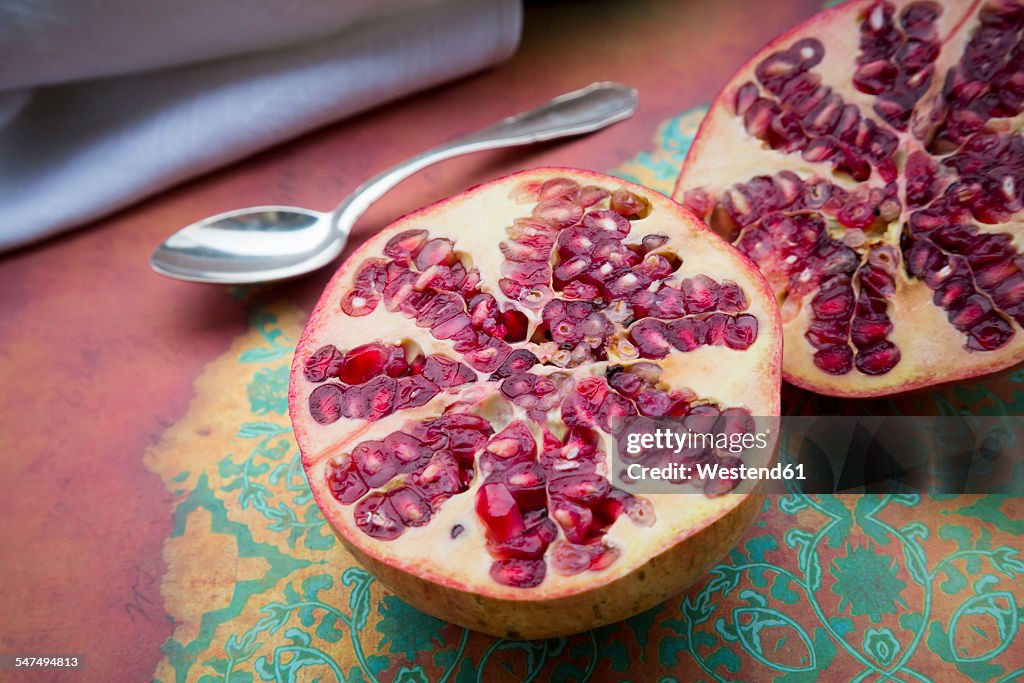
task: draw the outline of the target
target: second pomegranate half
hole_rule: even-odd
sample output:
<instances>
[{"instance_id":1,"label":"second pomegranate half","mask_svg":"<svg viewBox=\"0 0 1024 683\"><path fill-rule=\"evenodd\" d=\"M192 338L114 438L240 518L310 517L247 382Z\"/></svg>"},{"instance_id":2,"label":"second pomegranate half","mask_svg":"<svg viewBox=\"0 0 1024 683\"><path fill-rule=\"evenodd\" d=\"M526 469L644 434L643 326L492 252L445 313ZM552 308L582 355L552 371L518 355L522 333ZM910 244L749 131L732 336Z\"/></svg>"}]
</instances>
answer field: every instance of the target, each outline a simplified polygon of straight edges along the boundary
<instances>
[{"instance_id":1,"label":"second pomegranate half","mask_svg":"<svg viewBox=\"0 0 1024 683\"><path fill-rule=\"evenodd\" d=\"M1024 360L1024 259L1021 254L1024 210L1024 5L1014 1L854 0L828 10L774 40L737 73L712 105L685 163L675 195L757 263L779 297L785 328L784 377L806 388L837 396L878 396L993 372Z\"/></svg>"},{"instance_id":2,"label":"second pomegranate half","mask_svg":"<svg viewBox=\"0 0 1024 683\"><path fill-rule=\"evenodd\" d=\"M612 434L619 419L638 415L698 420L712 429L727 418L746 426L752 416L778 416L782 326L770 288L750 261L714 234L687 209L657 193L612 177L569 169L538 169L490 182L403 218L366 242L342 266L325 290L299 343L292 368L289 406L306 474L320 509L353 555L400 597L427 613L470 628L512 638L540 638L576 632L631 616L678 593L699 577L735 544L762 505L758 495L731 492L735 481L700 480L698 493L636 495L625 491L611 465ZM732 457L709 449L691 455L711 464Z\"/></svg>"}]
</instances>

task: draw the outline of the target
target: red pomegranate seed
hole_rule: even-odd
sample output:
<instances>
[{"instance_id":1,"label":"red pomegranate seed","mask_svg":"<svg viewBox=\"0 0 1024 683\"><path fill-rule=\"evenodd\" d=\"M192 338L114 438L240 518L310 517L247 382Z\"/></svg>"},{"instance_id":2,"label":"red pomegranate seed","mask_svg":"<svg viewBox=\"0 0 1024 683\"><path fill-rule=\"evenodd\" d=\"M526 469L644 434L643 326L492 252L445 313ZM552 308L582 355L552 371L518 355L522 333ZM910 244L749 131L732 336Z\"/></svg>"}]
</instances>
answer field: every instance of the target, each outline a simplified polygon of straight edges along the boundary
<instances>
[{"instance_id":1,"label":"red pomegranate seed","mask_svg":"<svg viewBox=\"0 0 1024 683\"><path fill-rule=\"evenodd\" d=\"M546 506L547 500L545 490L546 477L540 465L534 461L523 461L514 464L502 473L501 477L522 510L535 510Z\"/></svg>"},{"instance_id":2,"label":"red pomegranate seed","mask_svg":"<svg viewBox=\"0 0 1024 683\"><path fill-rule=\"evenodd\" d=\"M527 335L529 322L526 316L522 313L513 309L509 309L501 313L501 320L505 327L506 331L504 338L507 341L513 343L525 340Z\"/></svg>"},{"instance_id":3,"label":"red pomegranate seed","mask_svg":"<svg viewBox=\"0 0 1024 683\"><path fill-rule=\"evenodd\" d=\"M432 298L429 294L415 291L414 286L417 279L416 275L410 271L405 271L388 282L383 291L383 301L388 311L400 311L404 313L414 315L422 304Z\"/></svg>"},{"instance_id":4,"label":"red pomegranate seed","mask_svg":"<svg viewBox=\"0 0 1024 683\"><path fill-rule=\"evenodd\" d=\"M812 310L816 319L847 319L853 311L854 303L854 294L848 278L844 276L837 276L823 283L821 288L811 301Z\"/></svg>"},{"instance_id":5,"label":"red pomegranate seed","mask_svg":"<svg viewBox=\"0 0 1024 683\"><path fill-rule=\"evenodd\" d=\"M577 204L564 198L546 200L537 204L533 211L533 217L555 228L564 228L577 224L583 216L583 208Z\"/></svg>"},{"instance_id":6,"label":"red pomegranate seed","mask_svg":"<svg viewBox=\"0 0 1024 683\"><path fill-rule=\"evenodd\" d=\"M441 388L453 387L476 381L477 377L475 372L463 364L438 354L433 354L427 357L422 373L423 378Z\"/></svg>"},{"instance_id":7,"label":"red pomegranate seed","mask_svg":"<svg viewBox=\"0 0 1024 683\"><path fill-rule=\"evenodd\" d=\"M650 213L651 209L650 203L644 198L624 189L619 189L612 193L610 206L611 210L630 220L637 220L645 218Z\"/></svg>"},{"instance_id":8,"label":"red pomegranate seed","mask_svg":"<svg viewBox=\"0 0 1024 683\"><path fill-rule=\"evenodd\" d=\"M597 297L599 293L599 288L595 285L578 281L573 281L561 288L561 291L567 299L589 300Z\"/></svg>"},{"instance_id":9,"label":"red pomegranate seed","mask_svg":"<svg viewBox=\"0 0 1024 683\"><path fill-rule=\"evenodd\" d=\"M336 377L340 366L343 355L332 345L325 345L307 359L304 365L304 376L309 382L319 383L330 377Z\"/></svg>"},{"instance_id":10,"label":"red pomegranate seed","mask_svg":"<svg viewBox=\"0 0 1024 683\"><path fill-rule=\"evenodd\" d=\"M462 319L458 325L457 330L469 325L469 319L465 312L465 305L463 299L456 294L447 292L439 292L427 296L420 304L415 314L417 326L434 328L435 337L438 326L462 315Z\"/></svg>"},{"instance_id":11,"label":"red pomegranate seed","mask_svg":"<svg viewBox=\"0 0 1024 683\"><path fill-rule=\"evenodd\" d=\"M667 329L665 324L660 321L652 319L643 319L634 324L630 330L630 337L643 358L660 359L668 355L672 347L667 338Z\"/></svg>"},{"instance_id":12,"label":"red pomegranate seed","mask_svg":"<svg viewBox=\"0 0 1024 683\"><path fill-rule=\"evenodd\" d=\"M717 310L720 285L712 279L703 274L690 278L684 279L681 283L680 288L684 296L688 312L692 314Z\"/></svg>"},{"instance_id":13,"label":"red pomegranate seed","mask_svg":"<svg viewBox=\"0 0 1024 683\"><path fill-rule=\"evenodd\" d=\"M380 293L387 281L388 277L388 264L385 259L377 258L371 258L363 261L356 272L354 279L354 288L363 291Z\"/></svg>"},{"instance_id":14,"label":"red pomegranate seed","mask_svg":"<svg viewBox=\"0 0 1024 683\"><path fill-rule=\"evenodd\" d=\"M383 249L384 254L393 258L400 258L411 259L415 257L426 241L427 234L427 230L407 230L390 239Z\"/></svg>"},{"instance_id":15,"label":"red pomegranate seed","mask_svg":"<svg viewBox=\"0 0 1024 683\"><path fill-rule=\"evenodd\" d=\"M549 264L545 261L533 262L524 262L502 261L501 270L502 275L521 285L533 285L544 284L550 281L551 271Z\"/></svg>"},{"instance_id":16,"label":"red pomegranate seed","mask_svg":"<svg viewBox=\"0 0 1024 683\"><path fill-rule=\"evenodd\" d=\"M616 547L603 543L595 543L586 547L590 550L591 559L589 569L592 571L601 571L611 566L621 555L621 551Z\"/></svg>"},{"instance_id":17,"label":"red pomegranate seed","mask_svg":"<svg viewBox=\"0 0 1024 683\"><path fill-rule=\"evenodd\" d=\"M406 486L401 486L390 491L386 496L404 525L408 527L414 527L426 525L430 520L432 513L430 504L421 497L413 488Z\"/></svg>"},{"instance_id":18,"label":"red pomegranate seed","mask_svg":"<svg viewBox=\"0 0 1024 683\"><path fill-rule=\"evenodd\" d=\"M892 331L893 326L887 316L875 319L857 317L853 319L850 331L850 339L858 349L870 346L878 342L884 341ZM832 343L841 343L841 339Z\"/></svg>"},{"instance_id":19,"label":"red pomegranate seed","mask_svg":"<svg viewBox=\"0 0 1024 683\"><path fill-rule=\"evenodd\" d=\"M517 262L530 262L546 260L548 254L550 250L550 244L544 245L538 245L536 240L532 240L533 243L527 242L511 241L499 243L499 247L503 255L507 260Z\"/></svg>"},{"instance_id":20,"label":"red pomegranate seed","mask_svg":"<svg viewBox=\"0 0 1024 683\"><path fill-rule=\"evenodd\" d=\"M679 290L666 286L662 286L655 294L654 306L658 317L670 319L677 318L686 315L686 305L684 295Z\"/></svg>"},{"instance_id":21,"label":"red pomegranate seed","mask_svg":"<svg viewBox=\"0 0 1024 683\"><path fill-rule=\"evenodd\" d=\"M480 347L466 352L463 357L471 367L483 373L491 373L498 369L511 355L512 349L508 344L498 339L489 338Z\"/></svg>"},{"instance_id":22,"label":"red pomegranate seed","mask_svg":"<svg viewBox=\"0 0 1024 683\"><path fill-rule=\"evenodd\" d=\"M415 257L415 264L421 271L433 265L451 265L455 263L457 259L454 253L454 245L450 240L443 238L436 238L426 241Z\"/></svg>"},{"instance_id":23,"label":"red pomegranate seed","mask_svg":"<svg viewBox=\"0 0 1024 683\"><path fill-rule=\"evenodd\" d=\"M607 496L611 487L607 480L601 474L593 473L589 474L579 474L561 477L553 479L549 482L549 491L552 496L559 496L583 505L592 506Z\"/></svg>"},{"instance_id":24,"label":"red pomegranate seed","mask_svg":"<svg viewBox=\"0 0 1024 683\"><path fill-rule=\"evenodd\" d=\"M469 428L457 428L448 430L449 441L448 446L457 456L464 460L469 461L483 447L487 440L487 435L479 429Z\"/></svg>"},{"instance_id":25,"label":"red pomegranate seed","mask_svg":"<svg viewBox=\"0 0 1024 683\"><path fill-rule=\"evenodd\" d=\"M402 377L397 382L397 393L394 406L396 410L418 407L424 405L439 392L438 387L421 376Z\"/></svg>"},{"instance_id":26,"label":"red pomegranate seed","mask_svg":"<svg viewBox=\"0 0 1024 683\"><path fill-rule=\"evenodd\" d=\"M968 332L967 346L972 349L985 351L997 349L1008 343L1015 333L1011 325L1005 319L991 312L990 314L974 325Z\"/></svg>"},{"instance_id":27,"label":"red pomegranate seed","mask_svg":"<svg viewBox=\"0 0 1024 683\"><path fill-rule=\"evenodd\" d=\"M605 290L614 298L623 298L631 293L644 288L650 284L650 278L635 269L623 269L613 273L605 282Z\"/></svg>"},{"instance_id":28,"label":"red pomegranate seed","mask_svg":"<svg viewBox=\"0 0 1024 683\"><path fill-rule=\"evenodd\" d=\"M553 517L561 527L567 539L574 543L584 543L589 537L593 520L593 513L588 508L561 497L552 497Z\"/></svg>"},{"instance_id":29,"label":"red pomegranate seed","mask_svg":"<svg viewBox=\"0 0 1024 683\"><path fill-rule=\"evenodd\" d=\"M508 460L515 460L523 458L532 459L536 457L536 442L528 426L523 421L513 421L489 440L486 451L501 459Z\"/></svg>"},{"instance_id":30,"label":"red pomegranate seed","mask_svg":"<svg viewBox=\"0 0 1024 683\"><path fill-rule=\"evenodd\" d=\"M735 282L727 281L723 281L720 287L718 297L718 309L723 312L730 313L734 313L741 312L747 309L749 305L741 288Z\"/></svg>"},{"instance_id":31,"label":"red pomegranate seed","mask_svg":"<svg viewBox=\"0 0 1024 683\"><path fill-rule=\"evenodd\" d=\"M639 391L643 388L644 383L641 377L635 374L625 371L620 370L608 376L608 384L617 391L628 397L635 397Z\"/></svg>"},{"instance_id":32,"label":"red pomegranate seed","mask_svg":"<svg viewBox=\"0 0 1024 683\"><path fill-rule=\"evenodd\" d=\"M692 351L703 344L707 334L707 326L704 321L694 318L682 318L668 323L666 337L673 346L682 351Z\"/></svg>"},{"instance_id":33,"label":"red pomegranate seed","mask_svg":"<svg viewBox=\"0 0 1024 683\"><path fill-rule=\"evenodd\" d=\"M341 365L338 376L343 382L352 385L362 384L384 372L385 364L389 358L389 353L381 343L372 343L357 347L347 352Z\"/></svg>"},{"instance_id":34,"label":"red pomegranate seed","mask_svg":"<svg viewBox=\"0 0 1024 683\"><path fill-rule=\"evenodd\" d=\"M704 343L707 345L727 345L727 335L730 325L734 325L732 318L722 313L714 313L705 320L705 328ZM735 343L739 343L739 338Z\"/></svg>"},{"instance_id":35,"label":"red pomegranate seed","mask_svg":"<svg viewBox=\"0 0 1024 683\"><path fill-rule=\"evenodd\" d=\"M398 385L395 379L385 376L378 376L361 386L358 390L359 394L368 407L366 419L371 420L376 420L388 415L393 411L398 391ZM352 392L357 391L353 388Z\"/></svg>"},{"instance_id":36,"label":"red pomegranate seed","mask_svg":"<svg viewBox=\"0 0 1024 683\"><path fill-rule=\"evenodd\" d=\"M659 417L669 415L673 408L673 402L668 393L657 389L645 389L640 391L636 398L636 404L640 414L649 417Z\"/></svg>"},{"instance_id":37,"label":"red pomegranate seed","mask_svg":"<svg viewBox=\"0 0 1024 683\"><path fill-rule=\"evenodd\" d=\"M747 349L755 340L757 336L758 326L757 319L754 315L744 314L733 318L729 318L727 324L725 334L725 341L726 345L733 349L742 350Z\"/></svg>"},{"instance_id":38,"label":"red pomegranate seed","mask_svg":"<svg viewBox=\"0 0 1024 683\"><path fill-rule=\"evenodd\" d=\"M823 320L812 320L805 336L809 343L817 349L843 344L846 342L849 331L846 321Z\"/></svg>"},{"instance_id":39,"label":"red pomegranate seed","mask_svg":"<svg viewBox=\"0 0 1024 683\"><path fill-rule=\"evenodd\" d=\"M848 373L853 368L853 354L849 346L843 345L839 345L831 347L824 348L817 351L814 355L814 363L817 367L826 372L833 375L840 375Z\"/></svg>"},{"instance_id":40,"label":"red pomegranate seed","mask_svg":"<svg viewBox=\"0 0 1024 683\"><path fill-rule=\"evenodd\" d=\"M542 201L551 199L566 198L571 200L575 198L580 188L579 184L572 180L567 178L555 178L545 182L541 186L537 197Z\"/></svg>"},{"instance_id":41,"label":"red pomegranate seed","mask_svg":"<svg viewBox=\"0 0 1024 683\"><path fill-rule=\"evenodd\" d=\"M858 351L855 360L856 367L864 374L875 375L887 373L899 362L901 356L898 348L890 341L883 341Z\"/></svg>"},{"instance_id":42,"label":"red pomegranate seed","mask_svg":"<svg viewBox=\"0 0 1024 683\"><path fill-rule=\"evenodd\" d=\"M551 541L547 539L550 534L557 534L557 527L549 520L545 520L535 526L526 530L521 534L512 538L505 542L492 544L488 548L492 555L500 559L509 559L514 558L530 560L542 558Z\"/></svg>"},{"instance_id":43,"label":"red pomegranate seed","mask_svg":"<svg viewBox=\"0 0 1024 683\"><path fill-rule=\"evenodd\" d=\"M591 557L585 546L570 543L560 542L553 546L551 557L552 567L557 574L564 576L574 576L590 568Z\"/></svg>"},{"instance_id":44,"label":"red pomegranate seed","mask_svg":"<svg viewBox=\"0 0 1024 683\"><path fill-rule=\"evenodd\" d=\"M344 296L341 303L341 309L347 314L354 317L361 317L367 315L372 312L380 301L381 297L377 294L353 290Z\"/></svg>"},{"instance_id":45,"label":"red pomegranate seed","mask_svg":"<svg viewBox=\"0 0 1024 683\"><path fill-rule=\"evenodd\" d=\"M583 225L596 231L600 235L610 235L614 237L621 238L627 236L631 227L629 221L619 213L613 210L598 210L589 212L583 217Z\"/></svg>"},{"instance_id":46,"label":"red pomegranate seed","mask_svg":"<svg viewBox=\"0 0 1024 683\"><path fill-rule=\"evenodd\" d=\"M577 194L575 200L578 205L585 208L595 205L609 196L608 190L592 185L582 187Z\"/></svg>"},{"instance_id":47,"label":"red pomegranate seed","mask_svg":"<svg viewBox=\"0 0 1024 683\"><path fill-rule=\"evenodd\" d=\"M487 529L489 538L498 542L504 542L521 533L525 528L520 510L514 498L508 488L502 483L490 482L481 486L477 493L476 502L476 512Z\"/></svg>"},{"instance_id":48,"label":"red pomegranate seed","mask_svg":"<svg viewBox=\"0 0 1024 683\"><path fill-rule=\"evenodd\" d=\"M310 395L308 403L311 416L320 424L329 424L335 422L342 416L344 399L346 390L343 386L336 384L328 384L317 387Z\"/></svg>"},{"instance_id":49,"label":"red pomegranate seed","mask_svg":"<svg viewBox=\"0 0 1024 683\"><path fill-rule=\"evenodd\" d=\"M397 465L401 471L413 471L428 461L432 450L413 436L402 432L394 432L385 437L382 443L382 448L389 458L394 458Z\"/></svg>"},{"instance_id":50,"label":"red pomegranate seed","mask_svg":"<svg viewBox=\"0 0 1024 683\"><path fill-rule=\"evenodd\" d=\"M622 419L635 416L637 412L632 402L621 396L612 392L605 397L597 411L597 426L610 434L617 434L625 425Z\"/></svg>"},{"instance_id":51,"label":"red pomegranate seed","mask_svg":"<svg viewBox=\"0 0 1024 683\"><path fill-rule=\"evenodd\" d=\"M383 540L392 540L398 537L406 530L399 515L393 507L390 500L382 494L375 493L365 497L356 504L353 511L353 515L356 525L369 536Z\"/></svg>"},{"instance_id":52,"label":"red pomegranate seed","mask_svg":"<svg viewBox=\"0 0 1024 683\"><path fill-rule=\"evenodd\" d=\"M349 504L353 503L363 496L369 489L350 459L346 459L342 464L337 466L329 465L326 470L326 477L328 486L335 499L344 504Z\"/></svg>"},{"instance_id":53,"label":"red pomegranate seed","mask_svg":"<svg viewBox=\"0 0 1024 683\"><path fill-rule=\"evenodd\" d=\"M531 368L539 362L536 356L531 352L525 349L515 349L494 373L490 379L498 379L525 372Z\"/></svg>"},{"instance_id":54,"label":"red pomegranate seed","mask_svg":"<svg viewBox=\"0 0 1024 683\"><path fill-rule=\"evenodd\" d=\"M656 520L653 504L645 498L638 497L621 490L613 488L608 496L600 507L602 516L610 524L623 513L635 524L642 527L650 527Z\"/></svg>"},{"instance_id":55,"label":"red pomegranate seed","mask_svg":"<svg viewBox=\"0 0 1024 683\"><path fill-rule=\"evenodd\" d=\"M511 558L496 561L491 565L490 575L495 581L503 585L522 588L533 588L543 582L546 574L546 563L542 560L532 560Z\"/></svg>"},{"instance_id":56,"label":"red pomegranate seed","mask_svg":"<svg viewBox=\"0 0 1024 683\"><path fill-rule=\"evenodd\" d=\"M433 453L427 465L420 472L412 474L410 481L428 501L436 505L446 498L463 491L467 488L463 483L460 476L459 462L453 453L444 450Z\"/></svg>"},{"instance_id":57,"label":"red pomegranate seed","mask_svg":"<svg viewBox=\"0 0 1024 683\"><path fill-rule=\"evenodd\" d=\"M372 488L377 488L389 482L398 472L398 464L394 457L381 441L367 441L359 444L352 451L352 462L366 484Z\"/></svg>"}]
</instances>

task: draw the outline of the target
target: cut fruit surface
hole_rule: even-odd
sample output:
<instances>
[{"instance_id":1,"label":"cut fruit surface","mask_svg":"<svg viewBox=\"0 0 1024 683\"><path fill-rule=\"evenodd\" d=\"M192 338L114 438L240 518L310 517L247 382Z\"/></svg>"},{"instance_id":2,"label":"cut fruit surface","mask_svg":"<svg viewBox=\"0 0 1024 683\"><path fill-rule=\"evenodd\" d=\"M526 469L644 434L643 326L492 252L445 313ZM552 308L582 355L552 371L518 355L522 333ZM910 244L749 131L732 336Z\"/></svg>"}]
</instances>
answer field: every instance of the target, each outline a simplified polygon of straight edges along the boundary
<instances>
[{"instance_id":1,"label":"cut fruit surface","mask_svg":"<svg viewBox=\"0 0 1024 683\"><path fill-rule=\"evenodd\" d=\"M716 98L692 145L674 194L762 268L780 303L785 332L784 378L807 389L838 396L879 396L994 372L1024 360L1024 259L1021 254L1024 214L1024 7L1016 1L936 2L929 0L851 1L825 11L774 40L744 66Z\"/></svg>"},{"instance_id":2,"label":"cut fruit surface","mask_svg":"<svg viewBox=\"0 0 1024 683\"><path fill-rule=\"evenodd\" d=\"M366 242L338 270L317 305L296 350L290 389L290 411L307 476L318 505L349 550L400 597L430 614L478 630L509 637L538 638L575 632L630 616L681 591L729 550L760 508L759 495L731 492L736 482L703 481L704 493L633 495L617 485L611 466L613 431L629 416L778 416L782 325L769 287L755 267L684 208L658 193L611 177L579 170L551 168L523 172L480 186L403 218Z\"/></svg>"}]
</instances>

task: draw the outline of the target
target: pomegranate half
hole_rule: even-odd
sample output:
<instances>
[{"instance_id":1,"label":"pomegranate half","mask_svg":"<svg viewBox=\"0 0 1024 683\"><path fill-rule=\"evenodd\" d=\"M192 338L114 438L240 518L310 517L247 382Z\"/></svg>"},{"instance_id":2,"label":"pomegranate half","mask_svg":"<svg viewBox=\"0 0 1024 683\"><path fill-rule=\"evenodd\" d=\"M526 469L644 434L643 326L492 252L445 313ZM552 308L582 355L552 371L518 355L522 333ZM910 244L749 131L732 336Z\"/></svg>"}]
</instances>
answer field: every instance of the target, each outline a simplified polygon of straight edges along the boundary
<instances>
[{"instance_id":1,"label":"pomegranate half","mask_svg":"<svg viewBox=\"0 0 1024 683\"><path fill-rule=\"evenodd\" d=\"M625 492L610 474L610 449L617 418L632 416L777 416L780 408L781 321L769 287L754 266L679 204L651 190L597 173L550 167L520 173L481 186L404 217L366 242L339 269L320 299L297 347L291 374L290 411L307 476L319 507L351 553L397 595L429 614L483 632L514 638L540 638L576 632L631 616L683 590L733 546L760 508L760 496L730 492L735 483L707 480L703 493L638 496Z\"/></svg>"},{"instance_id":2,"label":"pomegranate half","mask_svg":"<svg viewBox=\"0 0 1024 683\"><path fill-rule=\"evenodd\" d=\"M674 195L760 266L780 301L785 331L784 378L807 389L838 396L878 396L997 371L1024 360L1024 263L1020 251L1024 217L1024 6L1014 1L936 2L930 0L850 1L823 12L771 42L739 71L714 101L685 163Z\"/></svg>"}]
</instances>

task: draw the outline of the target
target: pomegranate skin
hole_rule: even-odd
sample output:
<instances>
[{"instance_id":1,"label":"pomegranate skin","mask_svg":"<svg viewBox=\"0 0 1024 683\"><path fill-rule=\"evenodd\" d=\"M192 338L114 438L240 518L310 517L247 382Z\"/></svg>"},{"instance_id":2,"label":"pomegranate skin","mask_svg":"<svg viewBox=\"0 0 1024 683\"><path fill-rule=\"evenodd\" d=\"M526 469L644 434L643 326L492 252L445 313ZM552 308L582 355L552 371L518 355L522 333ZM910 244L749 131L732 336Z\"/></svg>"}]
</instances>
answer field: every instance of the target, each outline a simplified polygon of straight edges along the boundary
<instances>
[{"instance_id":1,"label":"pomegranate skin","mask_svg":"<svg viewBox=\"0 0 1024 683\"><path fill-rule=\"evenodd\" d=\"M529 318L529 334L516 329L505 332L515 351L500 362L488 353L501 353L500 344L485 343L481 350L451 353L451 348L466 348L468 336L451 331L447 312L432 328L425 328L424 305L407 315L385 310L390 292L363 298L354 317L345 309L355 283L369 280L365 267L390 250L401 258L404 245L419 243L409 232L423 229L454 241L454 252L476 268L501 310L515 301L496 286L507 246L499 251L514 216L529 216L534 201L517 198L524 186L533 193L557 180L574 182L598 211L613 190L632 193L633 202L623 204L644 217L634 219L631 244L680 250L683 278L706 273L732 290L719 312L701 312L699 316L757 317L755 338L743 337L740 350L720 340L684 352L673 348L664 360L635 359L635 366L661 366L675 406L709 399L724 407L742 406L756 416L778 416L780 411L781 321L766 281L748 259L724 243L688 210L660 194L619 179L576 169L540 168L493 181L403 217L361 246L345 261L325 289L296 348L289 390L290 414L315 501L348 551L389 589L416 608L451 623L501 637L533 639L567 635L626 618L682 592L725 555L741 537L764 503L761 494L743 492L707 497L699 493L647 495L658 519L640 526L623 513L596 533L614 549L600 565L569 577L550 567L538 586L523 588L496 583L487 572L496 550L474 508L477 491L490 475L481 469L502 466L489 451L478 450L458 492L434 497L431 518L397 534L385 526L401 515L382 505L380 519L355 519L362 488L336 490L355 469L347 454L360 444L381 444L393 433L419 434L415 426L472 396L469 415L488 415L490 445L508 419L494 417L493 406L511 403L520 390L502 392L505 383L523 383L524 373L541 372L529 383L532 401L560 395L552 356L539 350L535 332L544 327L543 307L519 307ZM421 405L373 412L341 405L341 416L325 425L309 414L309 397L324 372L307 373L306 363L330 343L341 353L378 340L386 346L412 338L425 356L442 352L472 368L479 380L440 389ZM546 413L517 407L536 438L536 449L513 449L507 445L495 452L545 462L548 433L541 440L537 418L562 423L558 403ZM591 380L579 383L587 395L571 394L578 403L610 389L588 372L588 367L603 370L612 364L610 343L608 361L587 360L564 369ZM568 296L566 315L576 315L584 334L606 335L610 324ZM407 357L410 376L422 377L424 362ZM396 486L401 474L366 494L369 498ZM535 500L524 508L524 519L538 515ZM444 479L449 492L459 487L458 476ZM621 329L615 338L619 349L629 339ZM593 430L604 444L610 436L596 425ZM480 325L492 324L498 315L481 315ZM537 351L536 359L519 354L520 347ZM519 269L518 277L535 278L529 269ZM647 233L667 233L667 238L647 239ZM344 396L357 395L360 387L348 387ZM365 301L380 308L365 314ZM609 188L603 201L595 186ZM413 451L404 455L410 464L417 462ZM602 308L616 321L620 312ZM444 340L429 334L443 329ZM557 437L571 442L572 431ZM613 404L623 411L624 397ZM599 449L598 459L611 457Z\"/></svg>"}]
</instances>

